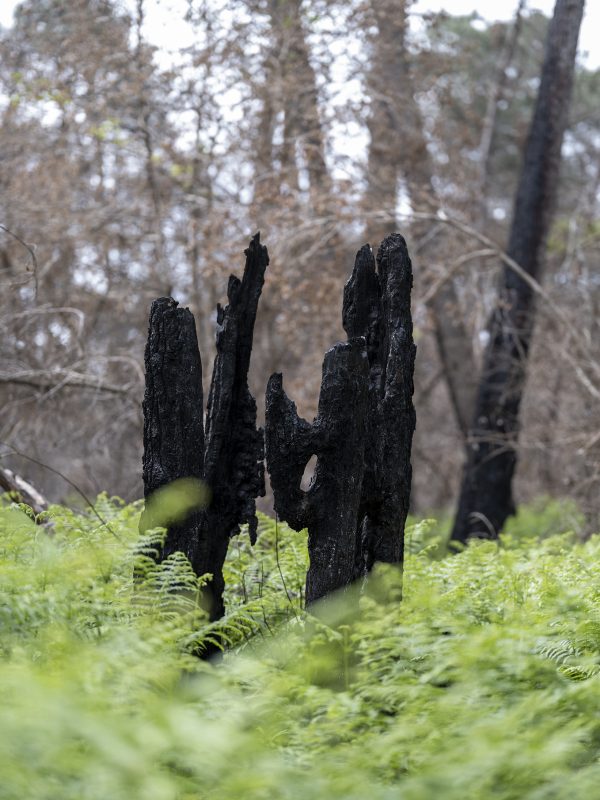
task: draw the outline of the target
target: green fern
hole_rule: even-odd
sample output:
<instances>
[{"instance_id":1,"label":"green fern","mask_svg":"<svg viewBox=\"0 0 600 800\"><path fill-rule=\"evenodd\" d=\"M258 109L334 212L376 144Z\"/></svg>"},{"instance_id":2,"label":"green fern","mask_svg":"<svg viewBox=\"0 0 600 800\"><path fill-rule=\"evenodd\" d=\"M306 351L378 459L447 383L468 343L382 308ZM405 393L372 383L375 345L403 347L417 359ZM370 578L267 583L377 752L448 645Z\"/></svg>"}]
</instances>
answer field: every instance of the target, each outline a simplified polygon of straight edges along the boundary
<instances>
[{"instance_id":1,"label":"green fern","mask_svg":"<svg viewBox=\"0 0 600 800\"><path fill-rule=\"evenodd\" d=\"M28 511L7 501L0 508L0 796L4 800L184 800L347 799L402 800L535 800L596 797L600 776L600 536L583 543L570 533L545 538L509 535L501 543L474 542L455 556L443 558L440 527L428 522L409 531L403 576L391 566L380 566L360 590L344 593L307 613L302 610L307 561L306 536L262 516L254 549L244 534L232 540L225 568L227 615L209 624L197 601L206 576L198 578L180 553L156 564L164 530L137 533L140 507L101 495L91 511L81 514L54 505L45 516L51 527L39 526ZM223 650L223 658L207 662L195 657L204 648Z\"/></svg>"}]
</instances>

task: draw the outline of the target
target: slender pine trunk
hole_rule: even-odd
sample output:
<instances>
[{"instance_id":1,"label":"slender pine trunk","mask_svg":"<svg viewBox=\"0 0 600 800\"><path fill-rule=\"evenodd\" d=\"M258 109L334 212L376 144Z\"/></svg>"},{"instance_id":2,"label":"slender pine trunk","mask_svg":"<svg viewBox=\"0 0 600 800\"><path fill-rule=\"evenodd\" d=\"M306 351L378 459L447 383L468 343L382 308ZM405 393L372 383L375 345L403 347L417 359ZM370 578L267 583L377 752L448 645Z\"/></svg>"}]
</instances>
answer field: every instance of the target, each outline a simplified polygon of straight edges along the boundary
<instances>
[{"instance_id":1,"label":"slender pine trunk","mask_svg":"<svg viewBox=\"0 0 600 800\"><path fill-rule=\"evenodd\" d=\"M528 355L534 325L535 311L534 295L529 285L509 268L505 266L498 301L489 325L489 342L486 349L473 422L467 443L467 459L452 539L464 542L471 536L497 537L507 517L515 511L512 481L517 462L520 406L526 382ZM556 204L562 144L572 92L578 37L586 0L557 0L548 33L540 86L526 147L514 208L514 212L507 252L532 278L540 279L547 237Z\"/></svg>"}]
</instances>

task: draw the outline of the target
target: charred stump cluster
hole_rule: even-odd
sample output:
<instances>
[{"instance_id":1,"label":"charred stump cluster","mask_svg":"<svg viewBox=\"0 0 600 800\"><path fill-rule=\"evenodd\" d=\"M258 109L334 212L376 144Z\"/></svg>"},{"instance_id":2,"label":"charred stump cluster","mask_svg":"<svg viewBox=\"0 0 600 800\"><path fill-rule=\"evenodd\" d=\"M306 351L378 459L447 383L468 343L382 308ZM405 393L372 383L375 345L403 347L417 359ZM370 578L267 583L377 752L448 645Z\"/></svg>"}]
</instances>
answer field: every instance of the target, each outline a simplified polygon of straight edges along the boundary
<instances>
[{"instance_id":1,"label":"charred stump cluster","mask_svg":"<svg viewBox=\"0 0 600 800\"><path fill-rule=\"evenodd\" d=\"M410 451L416 416L412 400L415 351L410 304L412 269L404 238L397 233L383 240L376 261L368 244L358 252L353 272L343 292L343 323L348 341L336 344L325 354L317 418L311 423L301 418L284 391L282 374L272 374L267 386L265 431L257 427L256 403L247 386L255 320L269 257L257 233L247 250L243 279L229 278L227 307L217 307L217 351L206 411L204 415L201 359L193 315L169 297L152 302L145 358L144 439L143 475L146 506L139 525L143 531L155 526L152 499L156 492L181 479L193 479L206 488L204 501L168 527L160 560L178 551L185 553L197 575L213 575L205 594L210 617L217 620L223 613L223 567L230 539L246 523L253 544L257 529L255 499L265 494L264 465L265 454L277 515L295 530L308 529L309 565L305 596L308 604L365 576L376 562L402 563L404 531L411 489ZM300 488L304 472L313 455L318 459L308 491Z\"/></svg>"}]
</instances>

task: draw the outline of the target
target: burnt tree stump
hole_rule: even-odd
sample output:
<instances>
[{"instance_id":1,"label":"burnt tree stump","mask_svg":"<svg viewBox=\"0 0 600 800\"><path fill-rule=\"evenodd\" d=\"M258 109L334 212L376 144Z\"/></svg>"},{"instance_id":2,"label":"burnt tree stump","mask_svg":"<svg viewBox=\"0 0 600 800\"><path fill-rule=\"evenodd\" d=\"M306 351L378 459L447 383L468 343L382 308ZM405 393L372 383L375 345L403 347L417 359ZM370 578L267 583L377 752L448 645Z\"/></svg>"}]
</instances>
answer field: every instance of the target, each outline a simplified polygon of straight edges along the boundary
<instances>
[{"instance_id":1,"label":"burnt tree stump","mask_svg":"<svg viewBox=\"0 0 600 800\"><path fill-rule=\"evenodd\" d=\"M148 337L145 352L145 392L143 404L144 427L143 478L145 499L149 498L159 489L183 478L202 480L204 446L202 369L194 318L189 309L179 308L177 302L168 296L153 301L150 313ZM160 556L164 558L180 550L193 562L202 520L199 512L194 512L181 522L170 526ZM147 503L140 521L140 531L144 531L162 524L163 520L157 517Z\"/></svg>"},{"instance_id":2,"label":"burnt tree stump","mask_svg":"<svg viewBox=\"0 0 600 800\"><path fill-rule=\"evenodd\" d=\"M365 468L360 506L357 521L357 576L369 572L375 562L398 563L403 562L404 530L409 507L412 475L410 456L416 418L412 398L415 355L411 311L412 267L404 238L398 234L392 234L382 242L377 255L377 270L371 247L365 246L358 252L353 273L344 290L343 325L348 336L365 336L369 363L369 384L365 455Z\"/></svg>"},{"instance_id":3,"label":"burnt tree stump","mask_svg":"<svg viewBox=\"0 0 600 800\"><path fill-rule=\"evenodd\" d=\"M365 417L367 412L368 364L364 338L355 338L346 343L338 343L325 354L317 419L311 424L299 417L295 405L283 391L282 374L274 374L269 380L266 398L266 453L277 514L296 530L308 528L310 561L306 584L306 600L308 604L352 582L355 570L356 520L360 500L363 475ZM306 493L300 487L304 470L312 455L318 458L311 485Z\"/></svg>"},{"instance_id":4,"label":"burnt tree stump","mask_svg":"<svg viewBox=\"0 0 600 800\"><path fill-rule=\"evenodd\" d=\"M310 564L306 587L307 605L365 575L376 561L402 563L404 528L409 504L412 473L410 459L415 413L412 401L415 352L410 305L412 269L404 239L396 233L386 238L379 249L376 263L368 244L357 253L354 271L344 290L343 321L349 342L336 344L325 356L318 414L312 425L298 416L294 403L284 393L281 373L270 378L266 398L266 457L278 515L297 531L308 527ZM305 467L314 454L318 459L311 485L306 493L300 486Z\"/></svg>"},{"instance_id":5,"label":"burnt tree stump","mask_svg":"<svg viewBox=\"0 0 600 800\"><path fill-rule=\"evenodd\" d=\"M269 262L267 248L260 244L260 237L257 233L246 252L246 262L242 280L231 275L228 286L228 306L217 309L217 349L207 407L205 431L204 479L212 494L212 500L204 515L205 528L200 538L196 559L192 564L197 574L213 573L211 617L217 620L224 612L222 597L224 586L222 567L226 556L230 538L240 532L240 525L247 523L252 544L256 541L257 524L255 499L265 494L264 473L264 433L256 427L257 413L256 403L248 388L248 377L255 321L266 268Z\"/></svg>"},{"instance_id":6,"label":"burnt tree stump","mask_svg":"<svg viewBox=\"0 0 600 800\"><path fill-rule=\"evenodd\" d=\"M146 384L144 403L144 447L143 466L144 494L147 501L156 490L182 478L202 480L211 494L207 507L195 510L183 520L169 526L160 559L180 550L188 557L196 574L213 574L204 597L211 619L218 619L224 612L222 595L224 587L222 570L231 536L238 533L242 524L248 523L251 540L255 541L257 526L255 498L264 495L264 454L263 431L256 428L256 403L249 390L247 380L257 308L269 259L257 233L246 252L246 262L242 281L232 275L228 285L228 306L217 308L217 349L205 421L203 426L203 393L201 363L193 315L170 298L160 298L152 303L145 356ZM154 526L148 507L139 522L142 531Z\"/></svg>"}]
</instances>

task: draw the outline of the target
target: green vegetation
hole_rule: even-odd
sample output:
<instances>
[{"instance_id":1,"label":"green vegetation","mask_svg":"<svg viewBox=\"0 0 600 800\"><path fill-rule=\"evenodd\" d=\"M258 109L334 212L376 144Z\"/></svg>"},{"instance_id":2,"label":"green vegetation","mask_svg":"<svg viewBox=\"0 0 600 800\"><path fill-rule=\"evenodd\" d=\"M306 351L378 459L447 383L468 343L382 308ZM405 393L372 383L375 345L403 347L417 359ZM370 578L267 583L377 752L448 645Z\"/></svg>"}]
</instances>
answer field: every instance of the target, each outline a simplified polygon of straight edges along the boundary
<instances>
[{"instance_id":1,"label":"green vegetation","mask_svg":"<svg viewBox=\"0 0 600 800\"><path fill-rule=\"evenodd\" d=\"M0 510L0 799L5 800L143 800L352 798L422 800L586 798L596 796L600 778L600 536L581 544L572 532L544 538L524 536L523 524L500 543L477 542L455 556L431 558L438 549L435 525L421 523L410 531L402 604L398 574L382 568L360 596L349 594L322 607L316 619L300 611L306 560L304 537L264 517L254 551L242 537L232 543L227 567L229 617L209 627L195 606L200 584L183 559L174 557L158 568L148 556L159 534L137 537L139 508L100 497L96 517L53 506L50 525L36 525L24 509L6 503ZM229 643L226 655L208 664L192 654L211 642Z\"/></svg>"}]
</instances>

